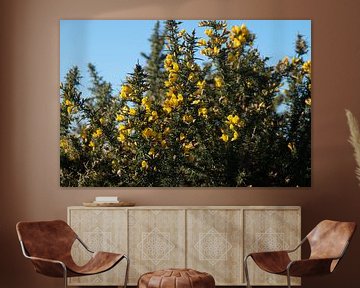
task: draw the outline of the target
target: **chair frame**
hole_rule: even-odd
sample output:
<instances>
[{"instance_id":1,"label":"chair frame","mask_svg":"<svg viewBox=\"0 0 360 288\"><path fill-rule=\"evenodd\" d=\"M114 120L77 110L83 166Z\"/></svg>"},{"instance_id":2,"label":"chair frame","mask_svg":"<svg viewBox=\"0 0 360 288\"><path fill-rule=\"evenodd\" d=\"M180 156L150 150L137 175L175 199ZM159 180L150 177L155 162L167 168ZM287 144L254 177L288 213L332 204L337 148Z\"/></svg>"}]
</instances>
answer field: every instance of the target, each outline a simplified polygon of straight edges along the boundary
<instances>
[{"instance_id":1,"label":"chair frame","mask_svg":"<svg viewBox=\"0 0 360 288\"><path fill-rule=\"evenodd\" d=\"M253 288L250 284L248 268L247 261L249 257L251 257L252 252L248 254L248 255L244 257L244 269L247 287L248 288ZM287 283L288 288L291 288L291 280L290 269L292 265L296 262L300 261L302 260L295 260L293 261L292 261L288 264L286 269ZM290 253L294 252L304 244L308 239L306 235L301 241L295 248L288 250L282 250L285 252ZM341 259L344 255L350 242L349 240L348 240L341 254L337 257L331 258L331 260L337 260ZM314 260L327 260L330 258L311 258Z\"/></svg>"},{"instance_id":2,"label":"chair frame","mask_svg":"<svg viewBox=\"0 0 360 288\"><path fill-rule=\"evenodd\" d=\"M68 287L68 283L67 278L68 270L66 266L62 261L50 259L42 258L31 256L28 254L24 245L23 241L19 240L21 247L22 252L25 258L32 260L42 261L61 265L63 269L63 271L64 287L67 288ZM126 260L126 269L124 283L123 288L127 288L130 261L129 257L127 255L123 255L123 256ZM90 250L86 244L82 241L76 233L75 232L76 237L76 241L77 239L85 249L92 254L96 252Z\"/></svg>"}]
</instances>

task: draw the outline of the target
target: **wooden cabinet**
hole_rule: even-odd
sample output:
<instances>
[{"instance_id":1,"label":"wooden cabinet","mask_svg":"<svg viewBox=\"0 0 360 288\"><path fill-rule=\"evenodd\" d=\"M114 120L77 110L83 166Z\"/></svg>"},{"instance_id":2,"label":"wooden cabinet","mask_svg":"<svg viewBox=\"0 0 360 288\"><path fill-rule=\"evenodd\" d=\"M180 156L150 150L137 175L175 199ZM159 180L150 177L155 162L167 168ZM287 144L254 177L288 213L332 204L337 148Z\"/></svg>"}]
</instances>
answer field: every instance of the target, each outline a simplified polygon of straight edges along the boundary
<instances>
[{"instance_id":1,"label":"wooden cabinet","mask_svg":"<svg viewBox=\"0 0 360 288\"><path fill-rule=\"evenodd\" d=\"M136 285L140 275L146 272L167 268L182 268L186 267L210 273L214 276L217 285L226 285L230 286L245 285L245 279L243 273L243 257L250 252L269 250L287 249L295 247L301 241L301 207L267 206L219 206L207 207L179 206L161 207L141 206L125 208L104 208L68 207L68 222L83 240L94 250L100 250L127 253L130 258L130 263L129 285ZM123 263L116 268L105 273L93 276L74 278L70 280L69 285L122 285L125 263ZM286 285L285 277L264 273L249 261L251 284L256 285ZM72 253L75 259L80 263L86 261L86 254L78 245L74 245ZM293 256L300 259L300 250ZM294 279L294 284L300 284L299 279Z\"/></svg>"}]
</instances>

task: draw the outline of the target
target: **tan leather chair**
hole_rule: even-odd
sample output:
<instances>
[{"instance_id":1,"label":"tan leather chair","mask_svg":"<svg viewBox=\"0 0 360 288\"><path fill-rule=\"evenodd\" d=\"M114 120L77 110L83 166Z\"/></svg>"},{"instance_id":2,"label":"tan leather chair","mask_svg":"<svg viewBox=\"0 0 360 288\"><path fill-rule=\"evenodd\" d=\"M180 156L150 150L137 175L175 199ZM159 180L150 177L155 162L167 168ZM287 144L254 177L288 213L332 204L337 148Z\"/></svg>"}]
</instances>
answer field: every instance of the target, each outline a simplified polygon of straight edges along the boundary
<instances>
[{"instance_id":1,"label":"tan leather chair","mask_svg":"<svg viewBox=\"0 0 360 288\"><path fill-rule=\"evenodd\" d=\"M301 242L295 249L283 251L275 251L251 253L244 258L244 269L247 287L251 287L249 280L247 261L250 256L260 268L265 271L273 274L286 275L289 288L291 287L290 276L300 277L320 275L332 273L343 256L356 229L356 223L352 222L341 222L328 220L324 220L317 225ZM309 242L311 253L309 259L304 259L292 261L288 254L295 251L307 241Z\"/></svg>"},{"instance_id":2,"label":"tan leather chair","mask_svg":"<svg viewBox=\"0 0 360 288\"><path fill-rule=\"evenodd\" d=\"M67 223L61 220L56 220L52 221L28 222L21 222L17 223L16 228L22 251L25 257L30 259L36 271L46 276L64 278L64 284L67 288L67 277L74 277L91 275L101 273L111 269L123 259L126 259L127 263L125 275L124 288L126 288L128 276L129 259L126 255L106 252L93 252L85 245ZM71 257L71 249L73 244L77 239L92 256L90 260L83 266L78 266Z\"/></svg>"}]
</instances>

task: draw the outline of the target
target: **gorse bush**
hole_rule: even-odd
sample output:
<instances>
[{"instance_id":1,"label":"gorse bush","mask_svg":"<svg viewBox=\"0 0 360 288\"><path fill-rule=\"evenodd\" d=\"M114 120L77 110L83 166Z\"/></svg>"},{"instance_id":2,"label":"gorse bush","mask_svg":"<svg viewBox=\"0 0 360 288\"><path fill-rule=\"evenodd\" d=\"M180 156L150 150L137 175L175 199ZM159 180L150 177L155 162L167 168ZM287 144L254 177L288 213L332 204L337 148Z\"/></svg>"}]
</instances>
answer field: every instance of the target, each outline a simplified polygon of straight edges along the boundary
<instances>
[{"instance_id":1,"label":"gorse bush","mask_svg":"<svg viewBox=\"0 0 360 288\"><path fill-rule=\"evenodd\" d=\"M133 72L129 73L123 84L119 95L114 95L111 85L98 75L94 66L89 63L89 71L92 81L89 95L83 97L79 89L81 75L77 66L70 69L60 87L60 110L61 118L60 142L61 186L80 186L310 186L311 176L311 62L303 60L308 51L308 45L301 35L297 36L294 58L284 57L275 67L268 64L268 58L262 57L253 44L256 36L244 25L228 28L226 21L200 21L198 26L205 27L204 38L198 38L194 30L190 33L179 28L180 21L166 21L162 32L159 21L155 26L150 40L151 53L142 55L147 59L144 67L136 64Z\"/></svg>"}]
</instances>

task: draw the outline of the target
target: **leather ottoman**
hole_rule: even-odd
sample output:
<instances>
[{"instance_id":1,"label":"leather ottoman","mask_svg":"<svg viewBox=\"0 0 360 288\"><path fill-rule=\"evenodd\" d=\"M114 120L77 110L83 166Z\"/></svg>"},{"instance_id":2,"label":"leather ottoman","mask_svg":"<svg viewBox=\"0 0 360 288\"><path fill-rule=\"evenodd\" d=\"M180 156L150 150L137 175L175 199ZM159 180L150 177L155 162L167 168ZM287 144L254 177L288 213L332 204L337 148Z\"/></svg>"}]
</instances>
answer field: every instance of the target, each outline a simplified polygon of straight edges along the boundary
<instances>
[{"instance_id":1,"label":"leather ottoman","mask_svg":"<svg viewBox=\"0 0 360 288\"><path fill-rule=\"evenodd\" d=\"M165 269L167 270L162 270L151 272L146 273L141 276L138 281L138 288L215 288L215 281L212 275L204 272L200 272L195 270L189 269Z\"/></svg>"}]
</instances>

